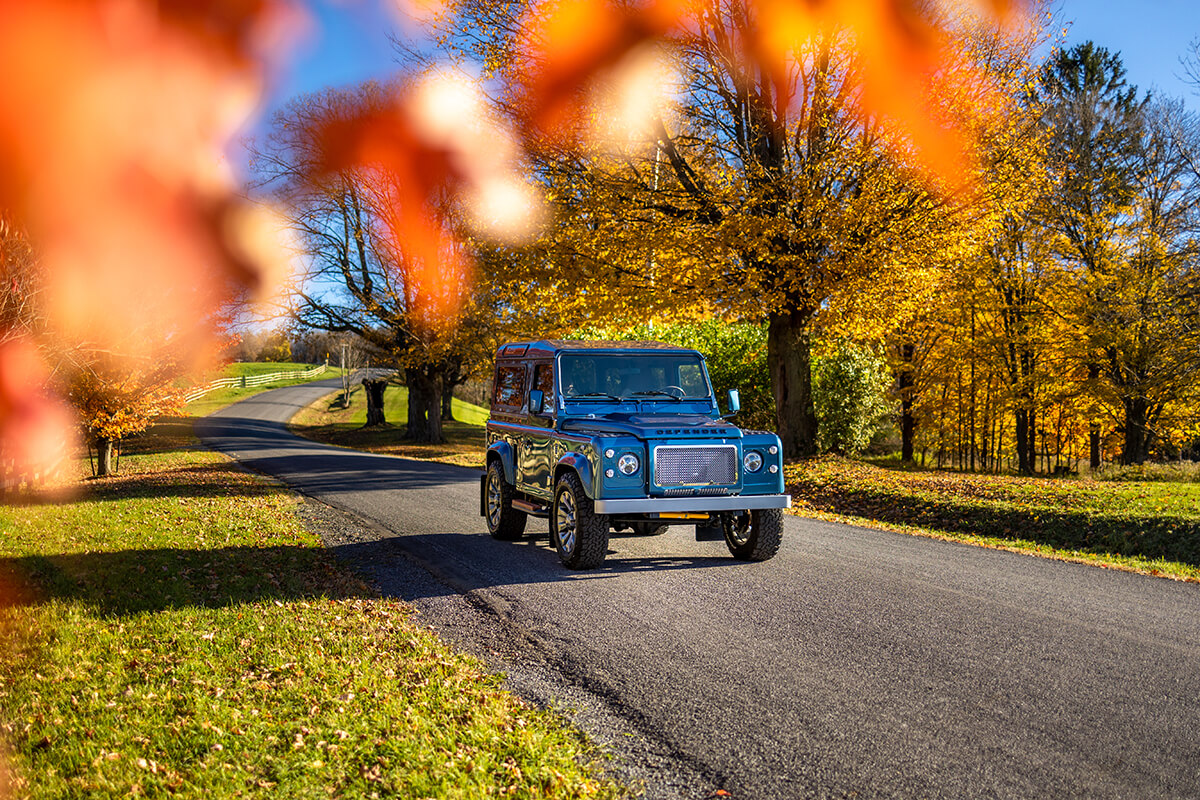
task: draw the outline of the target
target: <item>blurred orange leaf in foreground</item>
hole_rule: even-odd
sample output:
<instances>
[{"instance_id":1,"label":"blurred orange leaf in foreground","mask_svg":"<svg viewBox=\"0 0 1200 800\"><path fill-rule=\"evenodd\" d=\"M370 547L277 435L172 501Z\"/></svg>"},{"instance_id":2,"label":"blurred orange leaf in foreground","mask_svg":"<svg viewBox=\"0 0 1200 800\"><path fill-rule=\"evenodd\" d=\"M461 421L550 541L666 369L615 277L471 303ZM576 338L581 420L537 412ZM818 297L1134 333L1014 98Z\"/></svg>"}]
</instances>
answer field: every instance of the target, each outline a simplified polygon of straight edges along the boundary
<instances>
[{"instance_id":1,"label":"blurred orange leaf in foreground","mask_svg":"<svg viewBox=\"0 0 1200 800\"><path fill-rule=\"evenodd\" d=\"M265 291L282 265L270 213L241 199L225 151L257 101L265 58L287 38L300 13L284 0L225 0L199 3L188 0L0 0L0 164L0 207L17 219L34 244L45 287L40 309L53 335L134 358L146 348L131 331L152 328L186 345L192 354L203 354L210 326L199 325L238 293ZM27 341L6 344L0 358L0 449L27 459L46 444L53 415L32 410L43 377Z\"/></svg>"},{"instance_id":2,"label":"blurred orange leaf in foreground","mask_svg":"<svg viewBox=\"0 0 1200 800\"><path fill-rule=\"evenodd\" d=\"M968 147L963 133L952 123L932 117L925 99L935 75L967 92L986 93L986 80L958 61L943 33L929 21L928 4L918 0L733 0L744 8L739 48L766 73L782 83L803 42L822 29L848 30L863 61L862 89L865 109L891 121L908 138L925 164L937 174L957 183ZM705 16L715 12L715 0L658 0L619 6L607 0L561 0L548 6L534 6L524 21L521 46L540 67L524 78L523 104L534 132L555 137L574 136L588 111L586 104L591 83L655 40L703 30ZM980 0L974 5L1004 25L1015 21L1021 0Z\"/></svg>"}]
</instances>

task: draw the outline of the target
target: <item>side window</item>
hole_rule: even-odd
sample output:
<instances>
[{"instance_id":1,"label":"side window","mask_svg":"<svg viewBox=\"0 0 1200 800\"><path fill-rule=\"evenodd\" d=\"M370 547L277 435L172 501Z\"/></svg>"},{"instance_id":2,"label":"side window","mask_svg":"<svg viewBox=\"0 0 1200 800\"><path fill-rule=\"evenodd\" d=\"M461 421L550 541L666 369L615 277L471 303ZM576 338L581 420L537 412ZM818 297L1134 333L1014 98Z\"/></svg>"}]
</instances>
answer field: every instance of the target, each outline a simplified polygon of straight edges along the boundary
<instances>
[{"instance_id":1,"label":"side window","mask_svg":"<svg viewBox=\"0 0 1200 800\"><path fill-rule=\"evenodd\" d=\"M504 366L499 367L497 371L492 405L509 408L520 408L524 403L526 366L522 365Z\"/></svg>"},{"instance_id":2,"label":"side window","mask_svg":"<svg viewBox=\"0 0 1200 800\"><path fill-rule=\"evenodd\" d=\"M533 389L541 390L544 394L545 398L545 410L549 413L553 412L555 399L553 375L553 364L537 364L534 370Z\"/></svg>"}]
</instances>

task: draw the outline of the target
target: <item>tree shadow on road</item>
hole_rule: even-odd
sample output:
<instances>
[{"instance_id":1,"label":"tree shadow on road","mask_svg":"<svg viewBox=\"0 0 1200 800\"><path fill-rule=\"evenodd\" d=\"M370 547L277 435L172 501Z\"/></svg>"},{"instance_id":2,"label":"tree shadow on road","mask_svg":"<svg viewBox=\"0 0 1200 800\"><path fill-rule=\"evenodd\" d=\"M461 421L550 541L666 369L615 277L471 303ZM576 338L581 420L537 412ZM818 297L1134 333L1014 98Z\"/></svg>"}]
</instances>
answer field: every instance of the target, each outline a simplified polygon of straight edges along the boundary
<instances>
[{"instance_id":1,"label":"tree shadow on road","mask_svg":"<svg viewBox=\"0 0 1200 800\"><path fill-rule=\"evenodd\" d=\"M445 532L391 537L361 541L331 544L330 551L349 567L374 582L384 594L410 600L467 593L475 590L503 586L551 583L574 583L611 580L638 573L739 568L747 565L728 556L703 553L679 553L677 546L662 555L634 554L617 546L600 567L584 571L569 570L560 563L546 536L528 536L514 542L496 541L485 533ZM432 579L416 573L428 573Z\"/></svg>"}]
</instances>

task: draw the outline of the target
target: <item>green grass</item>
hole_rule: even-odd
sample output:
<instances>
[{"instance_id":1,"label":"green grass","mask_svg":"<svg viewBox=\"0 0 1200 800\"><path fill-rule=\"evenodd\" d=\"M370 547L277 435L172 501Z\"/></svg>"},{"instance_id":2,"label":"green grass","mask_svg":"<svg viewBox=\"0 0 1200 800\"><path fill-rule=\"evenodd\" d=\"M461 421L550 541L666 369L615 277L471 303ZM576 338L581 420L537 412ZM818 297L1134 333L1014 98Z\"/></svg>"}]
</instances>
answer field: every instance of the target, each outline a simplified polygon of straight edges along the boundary
<instances>
[{"instance_id":1,"label":"green grass","mask_svg":"<svg viewBox=\"0 0 1200 800\"><path fill-rule=\"evenodd\" d=\"M307 379L286 379L255 387L230 387L217 389L188 404L185 411L192 416L203 416L247 398L272 389L336 377L341 374L340 368L331 367L323 373ZM304 371L315 366L306 364L268 362L260 363L238 363L227 364L221 371L208 376L207 380L213 380L224 377L240 377L290 371Z\"/></svg>"},{"instance_id":2,"label":"green grass","mask_svg":"<svg viewBox=\"0 0 1200 800\"><path fill-rule=\"evenodd\" d=\"M389 385L384 394L384 405L385 417L390 424L403 425L407 417L408 390L405 386L393 383ZM483 427L489 416L488 409L453 398L451 408L455 421L466 425ZM338 421L343 425L365 425L367 411L364 391L359 387L352 387L349 413L341 416ZM330 400L326 405L327 409L332 404Z\"/></svg>"},{"instance_id":3,"label":"green grass","mask_svg":"<svg viewBox=\"0 0 1200 800\"><path fill-rule=\"evenodd\" d=\"M1171 463L1150 463L1129 466L1115 465L1107 465L1091 475L1094 479L1102 481L1135 481L1200 482L1200 463L1186 462L1175 462Z\"/></svg>"},{"instance_id":4,"label":"green grass","mask_svg":"<svg viewBox=\"0 0 1200 800\"><path fill-rule=\"evenodd\" d=\"M342 568L296 518L296 498L279 486L241 471L222 456L191 448L190 423L158 428L126 451L118 478L77 482L71 499L0 507L0 634L0 752L7 747L16 797L46 798L134 796L223 797L606 797L618 791L593 772L594 753L579 735L503 691L478 662L454 653L414 622L406 605L378 597Z\"/></svg>"},{"instance_id":5,"label":"green grass","mask_svg":"<svg viewBox=\"0 0 1200 800\"><path fill-rule=\"evenodd\" d=\"M973 474L904 468L889 468L831 457L788 465L785 469L787 489L795 497L795 512L931 535L1188 580L1200 580L1200 484L1185 482L1061 479Z\"/></svg>"},{"instance_id":6,"label":"green grass","mask_svg":"<svg viewBox=\"0 0 1200 800\"><path fill-rule=\"evenodd\" d=\"M415 444L404 439L404 429L407 416L407 388L390 384L384 395L385 426L365 428L366 414L365 394L361 387L352 388L349 407L340 405L340 392L320 400L298 413L291 423L291 429L302 436L327 443L367 451L482 468L486 446L484 424L488 418L489 410L453 398L452 409L455 420L443 422L443 433L447 441L442 444Z\"/></svg>"}]
</instances>

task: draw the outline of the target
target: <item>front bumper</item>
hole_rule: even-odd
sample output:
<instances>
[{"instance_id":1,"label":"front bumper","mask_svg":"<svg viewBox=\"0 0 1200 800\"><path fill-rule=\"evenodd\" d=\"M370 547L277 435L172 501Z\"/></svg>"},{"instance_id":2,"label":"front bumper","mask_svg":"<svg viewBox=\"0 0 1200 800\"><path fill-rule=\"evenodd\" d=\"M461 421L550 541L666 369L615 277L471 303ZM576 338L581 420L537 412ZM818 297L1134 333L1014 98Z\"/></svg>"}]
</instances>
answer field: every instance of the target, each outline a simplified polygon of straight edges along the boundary
<instances>
[{"instance_id":1,"label":"front bumper","mask_svg":"<svg viewBox=\"0 0 1200 800\"><path fill-rule=\"evenodd\" d=\"M791 495L745 495L739 496L688 497L645 498L598 500L594 502L595 512L601 514L671 513L694 512L739 511L784 508L791 507Z\"/></svg>"}]
</instances>

